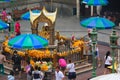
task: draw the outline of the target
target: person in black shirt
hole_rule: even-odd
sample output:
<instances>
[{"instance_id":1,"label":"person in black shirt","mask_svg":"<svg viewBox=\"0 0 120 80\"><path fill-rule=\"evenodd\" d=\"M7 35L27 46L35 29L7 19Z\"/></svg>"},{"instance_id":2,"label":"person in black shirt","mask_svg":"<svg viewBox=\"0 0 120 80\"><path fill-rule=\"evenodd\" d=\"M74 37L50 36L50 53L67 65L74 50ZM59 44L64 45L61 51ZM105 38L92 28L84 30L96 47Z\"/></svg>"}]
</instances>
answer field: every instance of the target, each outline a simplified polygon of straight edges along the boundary
<instances>
[{"instance_id":1,"label":"person in black shirt","mask_svg":"<svg viewBox=\"0 0 120 80\"><path fill-rule=\"evenodd\" d=\"M21 76L21 60L22 60L21 56L18 55L16 50L15 50L12 57L13 64L13 68L14 72L18 72L19 74L19 79Z\"/></svg>"}]
</instances>

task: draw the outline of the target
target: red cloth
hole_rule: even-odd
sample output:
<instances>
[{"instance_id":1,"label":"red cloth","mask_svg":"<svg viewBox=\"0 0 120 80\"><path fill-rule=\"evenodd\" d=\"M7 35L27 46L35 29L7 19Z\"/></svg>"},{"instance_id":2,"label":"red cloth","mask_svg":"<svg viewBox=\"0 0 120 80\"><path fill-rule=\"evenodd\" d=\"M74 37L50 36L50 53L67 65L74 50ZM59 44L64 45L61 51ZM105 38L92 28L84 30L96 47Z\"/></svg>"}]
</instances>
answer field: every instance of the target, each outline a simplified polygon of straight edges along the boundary
<instances>
[{"instance_id":1,"label":"red cloth","mask_svg":"<svg viewBox=\"0 0 120 80\"><path fill-rule=\"evenodd\" d=\"M17 22L15 24L15 30L16 34L20 34L20 24L21 23Z\"/></svg>"},{"instance_id":2,"label":"red cloth","mask_svg":"<svg viewBox=\"0 0 120 80\"><path fill-rule=\"evenodd\" d=\"M71 40L74 41L75 40L75 36L73 34Z\"/></svg>"}]
</instances>

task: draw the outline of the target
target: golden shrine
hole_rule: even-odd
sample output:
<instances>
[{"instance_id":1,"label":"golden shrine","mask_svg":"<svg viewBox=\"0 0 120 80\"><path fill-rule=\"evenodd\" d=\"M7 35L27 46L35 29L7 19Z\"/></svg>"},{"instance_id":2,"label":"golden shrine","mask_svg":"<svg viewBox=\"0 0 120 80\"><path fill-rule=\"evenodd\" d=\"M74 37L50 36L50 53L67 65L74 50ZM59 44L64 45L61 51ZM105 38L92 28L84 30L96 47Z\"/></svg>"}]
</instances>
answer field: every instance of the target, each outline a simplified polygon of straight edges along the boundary
<instances>
[{"instance_id":1,"label":"golden shrine","mask_svg":"<svg viewBox=\"0 0 120 80\"><path fill-rule=\"evenodd\" d=\"M32 13L31 9L30 12L30 19L32 32L33 34L37 34L41 35L49 40L49 44L51 45L55 44L54 43L55 38L54 40L55 37L55 32L54 34L55 31L54 30L55 26L54 28L56 19L57 11L57 7L55 11L56 12L48 12L45 8L44 6L42 10L40 13ZM41 32L38 31L38 23L41 23L39 22L44 22L48 25L43 26L43 27Z\"/></svg>"},{"instance_id":2,"label":"golden shrine","mask_svg":"<svg viewBox=\"0 0 120 80\"><path fill-rule=\"evenodd\" d=\"M68 38L64 37L66 36L61 36L59 32L56 32L55 34L55 24L57 12L57 8L55 11L56 12L48 12L45 8L44 6L40 13L33 13L30 9L30 17L31 29L33 34L37 34L49 40L49 45L54 45L55 40L58 40L58 44L60 45L57 45L57 49L58 48L63 45L64 45L66 46L61 47L65 49L68 44L65 45L66 41L70 41L72 49L71 47L71 49L63 50L60 51L55 48L54 50L50 51L49 48L48 48L44 50L32 50L22 51L18 51L18 54L23 57L27 56L26 55L26 54L32 58L40 59L41 60L45 58L49 58L52 59L53 64L54 68L57 64L59 58L63 57L72 56L74 55L78 57L78 59L76 58L77 60L84 59L83 52L84 47L85 49L85 45L84 40L80 39L78 40L72 41ZM8 38L5 38L7 39L3 42L4 50L12 55L13 54L13 50L8 46ZM40 22L44 22L45 24L42 28L42 30L40 31L38 30L39 24ZM33 64L34 64L33 60L32 63Z\"/></svg>"}]
</instances>

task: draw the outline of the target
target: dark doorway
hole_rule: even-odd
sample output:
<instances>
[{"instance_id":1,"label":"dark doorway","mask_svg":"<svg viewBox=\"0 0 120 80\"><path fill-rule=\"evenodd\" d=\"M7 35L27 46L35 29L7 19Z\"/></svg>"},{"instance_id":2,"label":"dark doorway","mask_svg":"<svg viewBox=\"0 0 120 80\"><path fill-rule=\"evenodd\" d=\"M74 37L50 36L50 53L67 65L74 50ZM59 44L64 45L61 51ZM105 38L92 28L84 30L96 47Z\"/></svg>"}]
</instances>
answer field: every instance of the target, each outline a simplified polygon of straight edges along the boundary
<instances>
[{"instance_id":1,"label":"dark doorway","mask_svg":"<svg viewBox=\"0 0 120 80\"><path fill-rule=\"evenodd\" d=\"M109 5L103 6L103 12L106 11L116 12L120 12L120 0L108 0L109 3L107 4Z\"/></svg>"}]
</instances>

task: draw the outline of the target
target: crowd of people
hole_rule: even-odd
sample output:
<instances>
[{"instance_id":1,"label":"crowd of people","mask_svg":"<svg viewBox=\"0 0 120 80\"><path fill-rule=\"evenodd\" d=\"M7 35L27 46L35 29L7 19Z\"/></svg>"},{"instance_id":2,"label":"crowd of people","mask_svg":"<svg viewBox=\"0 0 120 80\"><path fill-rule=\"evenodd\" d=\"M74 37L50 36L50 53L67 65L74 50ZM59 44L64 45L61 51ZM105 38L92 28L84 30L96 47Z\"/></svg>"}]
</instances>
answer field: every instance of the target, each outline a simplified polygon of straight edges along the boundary
<instances>
[{"instance_id":1,"label":"crowd of people","mask_svg":"<svg viewBox=\"0 0 120 80\"><path fill-rule=\"evenodd\" d=\"M13 34L17 35L16 36L21 34L20 29L21 26L19 20L17 20L14 22L12 15L12 13L8 12L7 12L6 8L3 8L2 12L1 13L1 18L6 24L7 22L8 27L9 25L8 32L12 32L12 27L12 25L14 29L13 30L14 30L13 33Z\"/></svg>"},{"instance_id":2,"label":"crowd of people","mask_svg":"<svg viewBox=\"0 0 120 80\"><path fill-rule=\"evenodd\" d=\"M75 65L71 60L68 60L68 64L67 61L65 59L61 58L60 60L59 58L59 64L56 68L55 75L55 80L66 80L65 76L67 75L68 76L68 80L76 80L76 76Z\"/></svg>"},{"instance_id":3,"label":"crowd of people","mask_svg":"<svg viewBox=\"0 0 120 80\"><path fill-rule=\"evenodd\" d=\"M70 60L68 60L68 64L63 58L62 60L64 60L63 62L56 67L55 74L55 80L65 80L65 76L67 75L69 80L75 80L76 78L75 64ZM44 72L41 71L40 67L36 66L33 68L29 61L27 61L27 66L26 64L25 71L27 76L27 80L44 80ZM21 66L21 62L22 58L18 55L16 50L15 49L14 54L11 59L13 63L13 69L8 76L8 80L15 80L15 77L14 76L17 71L19 75L19 78L21 78L21 70L22 72ZM12 13L7 13L5 7L1 13L2 15L1 19L7 23L8 23L9 27L8 31L11 32L11 23L13 20L11 14ZM108 66L111 66L112 60L112 58L110 56L110 51L108 51L105 56L104 61L105 61L104 66L105 67L104 74L105 74L109 73L109 69ZM6 62L10 62L6 60L6 56L3 55L1 51L0 56L0 73L4 74L4 67L3 63ZM20 28L21 26L19 20L15 21L14 27L15 29L15 35L17 36L21 34ZM96 45L95 52L95 58L97 59L98 63L98 67L102 66L101 65L100 61L99 50L98 45ZM91 42L90 39L87 43L86 41L87 47L87 49L89 49L90 51L90 49L92 45L91 46ZM75 39L75 37L73 34L72 36L72 41L76 40ZM89 31L90 33L91 31L92 30L88 30L88 33L89 37L90 35ZM86 49L86 53L88 53L88 52ZM68 74L65 73L67 72Z\"/></svg>"},{"instance_id":4,"label":"crowd of people","mask_svg":"<svg viewBox=\"0 0 120 80\"><path fill-rule=\"evenodd\" d=\"M22 76L21 75L22 70L21 65L22 67L21 63L22 65L22 58L21 56L17 54L17 50L16 49L13 53L12 57L10 59L12 60L13 68L13 69L8 76L8 80L15 80L15 75L18 74L19 76L19 80ZM41 70L40 67L36 66L35 65L33 69L33 66L29 63L31 62L27 61L28 64L26 65L25 70L27 76L27 80L43 80L44 76L44 74ZM8 27L8 32L11 32L11 24L13 20L12 15L12 13L8 12L10 13L7 13L6 8L4 8L1 13L2 14L1 19L8 24L9 28ZM12 61L7 61L6 57L8 57L3 53L5 52L1 51L0 58L0 73L4 74L4 67L3 63L6 62L10 63ZM14 29L15 29L13 34L15 34L17 36L21 34L20 29L21 26L19 20L17 20L16 22L15 20ZM64 72L60 72L60 74L63 73L63 75L61 76L57 74L59 74L60 66L58 67L56 67L55 75L55 79L58 80L63 80L63 76L64 78L65 76ZM70 75L69 78L71 79L73 78L70 78L73 73L73 72L70 71L74 71L74 75L76 75L75 73L74 64L72 63L70 63L72 61L69 61L69 67L67 68L67 65L65 69L69 69L70 69L69 74ZM70 68L70 64L73 64L71 67ZM15 37L13 36L15 35L11 36L11 38ZM73 77L76 78L76 76ZM72 69L74 70L71 70Z\"/></svg>"},{"instance_id":5,"label":"crowd of people","mask_svg":"<svg viewBox=\"0 0 120 80\"><path fill-rule=\"evenodd\" d=\"M0 74L1 72L4 76L4 67L3 63L5 62L12 63L13 65L13 70L11 70L9 76L8 74L7 80L15 80L15 75L18 74L18 78L20 79L23 77L21 76L22 70L21 66L22 62L22 57L18 55L16 49L13 53L13 56L11 58L12 62L7 60L5 55L3 55L2 51L0 54ZM76 78L76 74L74 62L73 64L71 60L68 60L68 64L66 60L61 58L62 62L63 63L59 62L59 64L56 68L55 73L55 77L54 75L55 80L66 80L65 75L66 77L66 71L68 72L68 76L67 74L69 80L75 80ZM33 67L30 63L30 61L27 61L27 66L26 64L25 70L26 76L27 74L26 80L44 80L45 76L46 77L44 73L44 72L41 71L41 68L36 65ZM64 70L63 68L64 66Z\"/></svg>"},{"instance_id":6,"label":"crowd of people","mask_svg":"<svg viewBox=\"0 0 120 80\"><path fill-rule=\"evenodd\" d=\"M98 47L98 44L95 45L95 52L94 52L94 55L97 62L96 62L96 67L101 67L102 64L103 64L102 62L104 62L104 68L105 69L104 71L103 74L108 74L108 73L111 73L111 69L109 68L112 65L112 57L110 56L111 55L111 52L109 51L107 51L105 56L104 59L102 60L102 58L100 58L100 54L99 54L99 47ZM86 54L89 54L92 53L92 47L93 45L92 45L92 40L90 39L90 35L92 31L92 29L88 29L88 41L85 42L86 45L86 49L85 49L86 51L85 52ZM103 61L101 62L101 61Z\"/></svg>"},{"instance_id":7,"label":"crowd of people","mask_svg":"<svg viewBox=\"0 0 120 80\"><path fill-rule=\"evenodd\" d=\"M15 80L15 75L17 74L19 79L23 78L22 77L22 67L21 69L22 65L22 57L21 56L17 54L17 50L16 49L13 53L13 56L11 58L12 62L6 59L6 57L1 50L0 57L0 74L4 75L4 67L3 63L6 62L13 64L13 68L10 72L10 73L7 78L7 80ZM33 66L29 63L31 62L27 61L28 64L26 65L25 70L27 76L27 80L43 80L44 75L40 68L41 67L35 66L33 69Z\"/></svg>"}]
</instances>

